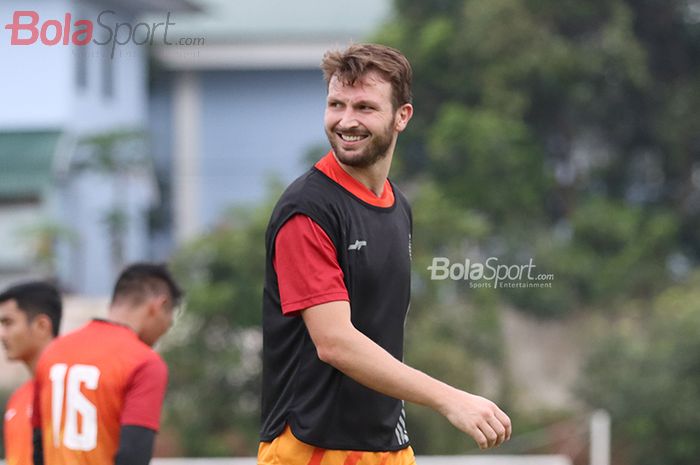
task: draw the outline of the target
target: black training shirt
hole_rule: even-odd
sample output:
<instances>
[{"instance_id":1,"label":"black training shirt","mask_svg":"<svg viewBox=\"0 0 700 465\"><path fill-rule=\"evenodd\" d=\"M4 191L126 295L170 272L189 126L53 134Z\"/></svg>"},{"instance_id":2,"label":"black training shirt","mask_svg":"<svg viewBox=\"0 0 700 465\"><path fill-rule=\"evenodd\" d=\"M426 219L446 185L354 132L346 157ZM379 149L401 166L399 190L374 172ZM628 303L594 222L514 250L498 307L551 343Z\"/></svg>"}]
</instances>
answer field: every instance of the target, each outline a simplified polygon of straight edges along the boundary
<instances>
[{"instance_id":1,"label":"black training shirt","mask_svg":"<svg viewBox=\"0 0 700 465\"><path fill-rule=\"evenodd\" d=\"M261 441L270 442L289 424L295 437L308 444L327 449L374 451L389 451L403 449L409 445L402 401L384 395L361 385L318 358L316 350L301 316L283 316L276 275L273 265L275 238L283 224L295 214L305 214L323 229L334 244L349 296L352 322L355 327L399 360L403 359L404 325L410 299L410 257L411 211L407 201L394 185L395 202L391 207L381 208L362 201L317 169L313 168L290 185L280 198L272 214L266 234L266 270L263 303L263 380Z\"/></svg>"}]
</instances>

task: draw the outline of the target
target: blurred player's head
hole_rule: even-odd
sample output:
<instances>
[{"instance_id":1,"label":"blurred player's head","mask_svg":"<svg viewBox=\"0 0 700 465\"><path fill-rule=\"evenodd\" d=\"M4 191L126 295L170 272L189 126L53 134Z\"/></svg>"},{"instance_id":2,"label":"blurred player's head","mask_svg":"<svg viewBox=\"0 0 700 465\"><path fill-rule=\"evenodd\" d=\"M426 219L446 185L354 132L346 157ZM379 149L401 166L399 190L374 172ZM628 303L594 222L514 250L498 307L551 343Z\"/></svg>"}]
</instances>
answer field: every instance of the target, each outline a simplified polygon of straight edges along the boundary
<instances>
[{"instance_id":1,"label":"blurred player's head","mask_svg":"<svg viewBox=\"0 0 700 465\"><path fill-rule=\"evenodd\" d=\"M143 342L152 345L169 329L173 322L175 312L180 303L182 296L182 292L165 265L148 263L137 263L131 265L122 271L116 283L113 293L110 314L133 328Z\"/></svg>"},{"instance_id":2,"label":"blurred player's head","mask_svg":"<svg viewBox=\"0 0 700 465\"><path fill-rule=\"evenodd\" d=\"M397 50L386 46L374 44L356 44L343 51L333 51L325 53L321 66L328 88L327 104L324 116L324 126L326 134L336 156L341 163L358 168L366 168L385 158L393 152L398 134L404 130L413 113L411 90L412 71L408 59Z\"/></svg>"},{"instance_id":3,"label":"blurred player's head","mask_svg":"<svg viewBox=\"0 0 700 465\"><path fill-rule=\"evenodd\" d=\"M62 304L60 294L54 286L45 282L36 281L19 284L11 287L0 294L0 339L6 351L8 359L22 361L32 369L34 364L45 347L58 334L62 313Z\"/></svg>"}]
</instances>

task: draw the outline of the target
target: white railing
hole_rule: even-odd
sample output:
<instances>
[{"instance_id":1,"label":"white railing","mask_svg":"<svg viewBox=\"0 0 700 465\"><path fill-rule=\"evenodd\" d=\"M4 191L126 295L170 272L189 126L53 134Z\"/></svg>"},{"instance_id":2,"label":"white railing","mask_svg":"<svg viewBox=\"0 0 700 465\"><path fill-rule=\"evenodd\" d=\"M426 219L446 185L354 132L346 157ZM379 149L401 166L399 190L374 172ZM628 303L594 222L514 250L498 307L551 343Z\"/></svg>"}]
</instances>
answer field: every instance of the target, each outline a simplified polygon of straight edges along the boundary
<instances>
[{"instance_id":1,"label":"white railing","mask_svg":"<svg viewBox=\"0 0 700 465\"><path fill-rule=\"evenodd\" d=\"M572 465L571 461L568 457L559 455L526 455L478 456L473 455L469 456L420 456L416 458L417 465ZM168 459L161 458L152 460L151 465L256 465L256 458L210 458L202 459L188 458Z\"/></svg>"},{"instance_id":2,"label":"white railing","mask_svg":"<svg viewBox=\"0 0 700 465\"><path fill-rule=\"evenodd\" d=\"M418 456L416 460L417 465L572 465L572 461L569 457L562 455L471 455L467 456ZM610 465L610 415L604 411L596 411L588 420L587 434L589 434L590 444L591 465ZM151 461L151 465L257 465L254 457L248 458L156 458ZM530 444L534 438L519 437ZM4 460L0 460L0 465L6 465Z\"/></svg>"}]
</instances>

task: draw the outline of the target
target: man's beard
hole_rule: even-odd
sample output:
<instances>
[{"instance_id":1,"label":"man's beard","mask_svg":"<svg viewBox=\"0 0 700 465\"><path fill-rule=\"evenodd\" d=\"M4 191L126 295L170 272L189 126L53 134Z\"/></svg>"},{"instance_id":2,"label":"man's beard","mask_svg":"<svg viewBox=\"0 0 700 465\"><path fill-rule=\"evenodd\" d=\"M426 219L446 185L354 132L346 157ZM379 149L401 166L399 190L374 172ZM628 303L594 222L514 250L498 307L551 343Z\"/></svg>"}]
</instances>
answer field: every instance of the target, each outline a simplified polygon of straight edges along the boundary
<instances>
[{"instance_id":1,"label":"man's beard","mask_svg":"<svg viewBox=\"0 0 700 465\"><path fill-rule=\"evenodd\" d=\"M395 117L381 134L373 134L371 142L359 153L351 155L344 151L339 144L335 142L338 136L334 129L330 132L326 130L327 137L336 156L341 163L357 168L366 168L373 165L387 156L390 147L393 141L392 129L395 123ZM352 135L353 131L340 131L348 135Z\"/></svg>"}]
</instances>

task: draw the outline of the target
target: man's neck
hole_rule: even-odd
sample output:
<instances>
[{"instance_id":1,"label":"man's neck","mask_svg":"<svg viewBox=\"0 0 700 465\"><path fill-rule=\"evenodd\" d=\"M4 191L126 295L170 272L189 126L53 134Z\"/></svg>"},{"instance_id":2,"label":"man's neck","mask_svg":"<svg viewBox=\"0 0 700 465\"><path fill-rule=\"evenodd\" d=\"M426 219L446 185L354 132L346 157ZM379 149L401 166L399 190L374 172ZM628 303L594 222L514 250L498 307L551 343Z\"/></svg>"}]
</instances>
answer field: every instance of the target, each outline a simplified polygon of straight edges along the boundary
<instances>
[{"instance_id":1,"label":"man's neck","mask_svg":"<svg viewBox=\"0 0 700 465\"><path fill-rule=\"evenodd\" d=\"M122 326L129 328L137 334L140 332L143 324L143 318L142 313L139 308L135 307L133 308L117 304L113 304L110 308L108 314L107 321Z\"/></svg>"},{"instance_id":2,"label":"man's neck","mask_svg":"<svg viewBox=\"0 0 700 465\"><path fill-rule=\"evenodd\" d=\"M355 167L344 164L336 157L336 161L343 170L367 188L378 197L382 196L390 168L393 154L393 149L385 157L368 167Z\"/></svg>"},{"instance_id":3,"label":"man's neck","mask_svg":"<svg viewBox=\"0 0 700 465\"><path fill-rule=\"evenodd\" d=\"M31 360L27 361L24 363L26 367L30 373L32 378L34 378L36 374L36 367L38 360L38 355L37 357L33 357Z\"/></svg>"},{"instance_id":4,"label":"man's neck","mask_svg":"<svg viewBox=\"0 0 700 465\"><path fill-rule=\"evenodd\" d=\"M25 365L29 371L32 377L34 377L36 373L36 367L41 354L46 347L54 339L50 339L43 344L36 353L36 354L31 357L27 360L23 360Z\"/></svg>"}]
</instances>

